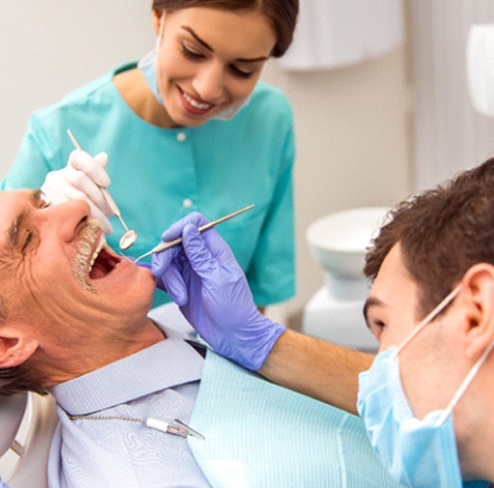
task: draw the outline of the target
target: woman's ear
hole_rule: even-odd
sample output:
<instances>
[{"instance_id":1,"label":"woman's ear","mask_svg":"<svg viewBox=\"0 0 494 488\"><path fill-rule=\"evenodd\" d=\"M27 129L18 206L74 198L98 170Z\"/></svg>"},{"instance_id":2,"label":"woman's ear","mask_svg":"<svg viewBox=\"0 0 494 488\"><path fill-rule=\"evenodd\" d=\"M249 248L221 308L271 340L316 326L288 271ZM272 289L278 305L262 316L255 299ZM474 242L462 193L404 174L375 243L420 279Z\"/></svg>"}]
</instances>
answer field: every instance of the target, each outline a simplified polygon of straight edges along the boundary
<instances>
[{"instance_id":1,"label":"woman's ear","mask_svg":"<svg viewBox=\"0 0 494 488\"><path fill-rule=\"evenodd\" d=\"M160 33L161 18L164 14L164 10L160 9L153 8L152 11L152 21L153 31L157 37Z\"/></svg>"},{"instance_id":2,"label":"woman's ear","mask_svg":"<svg viewBox=\"0 0 494 488\"><path fill-rule=\"evenodd\" d=\"M462 280L462 292L464 308L464 319L463 338L466 346L465 350L468 357L476 359L481 355L494 339L494 266L487 263L480 263L471 267L464 276Z\"/></svg>"},{"instance_id":3,"label":"woman's ear","mask_svg":"<svg viewBox=\"0 0 494 488\"><path fill-rule=\"evenodd\" d=\"M13 328L1 326L0 329L0 368L7 368L16 366L24 362L31 357L38 348L39 344L36 340Z\"/></svg>"}]
</instances>

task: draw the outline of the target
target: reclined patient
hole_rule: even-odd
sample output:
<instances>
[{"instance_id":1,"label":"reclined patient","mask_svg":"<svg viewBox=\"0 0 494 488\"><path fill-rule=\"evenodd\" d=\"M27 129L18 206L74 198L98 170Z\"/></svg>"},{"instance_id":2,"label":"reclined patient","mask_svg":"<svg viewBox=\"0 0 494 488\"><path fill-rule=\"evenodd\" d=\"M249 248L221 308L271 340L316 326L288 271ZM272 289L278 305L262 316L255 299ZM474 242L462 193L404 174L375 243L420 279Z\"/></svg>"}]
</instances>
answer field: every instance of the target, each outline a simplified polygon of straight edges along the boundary
<instances>
[{"instance_id":1,"label":"reclined patient","mask_svg":"<svg viewBox=\"0 0 494 488\"><path fill-rule=\"evenodd\" d=\"M297 486L362 486L362 476L366 477L365 486L395 486L372 453L358 418L298 394L273 385L219 357L191 345L147 316L155 287L155 281L150 271L119 256L106 245L100 222L90 217L89 207L84 201L74 200L48 207L38 191L0 191L0 394L8 395L19 391L50 392L57 401L59 423L52 442L47 472L49 487L123 487L290 486L290 476L297 472ZM323 437L331 447L317 456L308 447L317 447ZM194 432L195 422L202 427Z\"/></svg>"}]
</instances>

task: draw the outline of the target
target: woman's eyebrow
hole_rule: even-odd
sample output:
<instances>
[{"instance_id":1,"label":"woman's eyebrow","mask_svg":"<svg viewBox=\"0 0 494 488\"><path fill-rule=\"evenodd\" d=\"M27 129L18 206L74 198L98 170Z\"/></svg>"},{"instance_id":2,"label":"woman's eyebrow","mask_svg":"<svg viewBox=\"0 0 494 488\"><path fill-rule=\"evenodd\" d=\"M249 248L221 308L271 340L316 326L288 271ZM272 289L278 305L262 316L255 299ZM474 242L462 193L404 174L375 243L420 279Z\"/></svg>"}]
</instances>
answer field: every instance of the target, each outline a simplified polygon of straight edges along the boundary
<instances>
[{"instance_id":1,"label":"woman's eyebrow","mask_svg":"<svg viewBox=\"0 0 494 488\"><path fill-rule=\"evenodd\" d=\"M193 31L193 29L187 26L181 26L181 28L189 33L193 36L195 40L205 47L207 49L213 52L213 49L203 40Z\"/></svg>"},{"instance_id":2,"label":"woman's eyebrow","mask_svg":"<svg viewBox=\"0 0 494 488\"><path fill-rule=\"evenodd\" d=\"M196 41L202 45L207 49L212 52L214 52L213 48L210 46L195 33L192 28L191 28L187 26L181 26L182 29L186 31L191 35L193 36ZM242 58L237 59L236 61L249 63L250 62L258 62L265 61L269 59L269 56L260 56L262 57L248 59Z\"/></svg>"}]
</instances>

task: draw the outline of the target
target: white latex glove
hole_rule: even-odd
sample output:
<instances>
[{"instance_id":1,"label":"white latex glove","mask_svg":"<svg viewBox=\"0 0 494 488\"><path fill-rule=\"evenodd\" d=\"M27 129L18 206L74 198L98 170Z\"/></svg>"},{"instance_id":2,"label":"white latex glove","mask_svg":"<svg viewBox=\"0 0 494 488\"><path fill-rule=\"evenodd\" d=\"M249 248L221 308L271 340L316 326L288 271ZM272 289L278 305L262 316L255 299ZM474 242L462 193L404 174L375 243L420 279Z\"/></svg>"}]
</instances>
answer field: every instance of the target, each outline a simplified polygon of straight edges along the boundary
<instances>
[{"instance_id":1,"label":"white latex glove","mask_svg":"<svg viewBox=\"0 0 494 488\"><path fill-rule=\"evenodd\" d=\"M112 227L107 217L114 214L102 193L100 187L108 187L111 181L105 169L108 157L106 153L100 153L93 158L87 153L81 150L75 150L71 153L66 167L60 170L52 171L48 173L42 186L41 190L51 204L61 203L71 199L83 199L89 204L92 216L100 220L103 224L105 233L112 234Z\"/></svg>"}]
</instances>

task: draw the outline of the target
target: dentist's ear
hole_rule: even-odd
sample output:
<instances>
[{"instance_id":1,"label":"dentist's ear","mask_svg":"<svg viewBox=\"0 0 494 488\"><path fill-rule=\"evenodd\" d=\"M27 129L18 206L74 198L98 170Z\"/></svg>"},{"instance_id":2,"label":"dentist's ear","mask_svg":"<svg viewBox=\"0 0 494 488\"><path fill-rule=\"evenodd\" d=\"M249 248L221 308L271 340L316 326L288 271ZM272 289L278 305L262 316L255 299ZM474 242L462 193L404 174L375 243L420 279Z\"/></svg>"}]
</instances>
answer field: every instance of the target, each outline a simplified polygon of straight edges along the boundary
<instances>
[{"instance_id":1,"label":"dentist's ear","mask_svg":"<svg viewBox=\"0 0 494 488\"><path fill-rule=\"evenodd\" d=\"M16 366L25 362L32 356L39 346L38 341L28 336L24 333L7 326L0 326L0 368L8 368Z\"/></svg>"},{"instance_id":2,"label":"dentist's ear","mask_svg":"<svg viewBox=\"0 0 494 488\"><path fill-rule=\"evenodd\" d=\"M154 32L157 37L161 37L163 30L164 17L165 13L163 9L152 8L152 20L153 28Z\"/></svg>"},{"instance_id":3,"label":"dentist's ear","mask_svg":"<svg viewBox=\"0 0 494 488\"><path fill-rule=\"evenodd\" d=\"M494 266L487 263L480 263L471 267L464 276L462 280L462 293L465 305L464 314L465 319L463 333L463 337L465 341L465 350L466 354L470 359L475 360L482 354L494 339Z\"/></svg>"}]
</instances>

